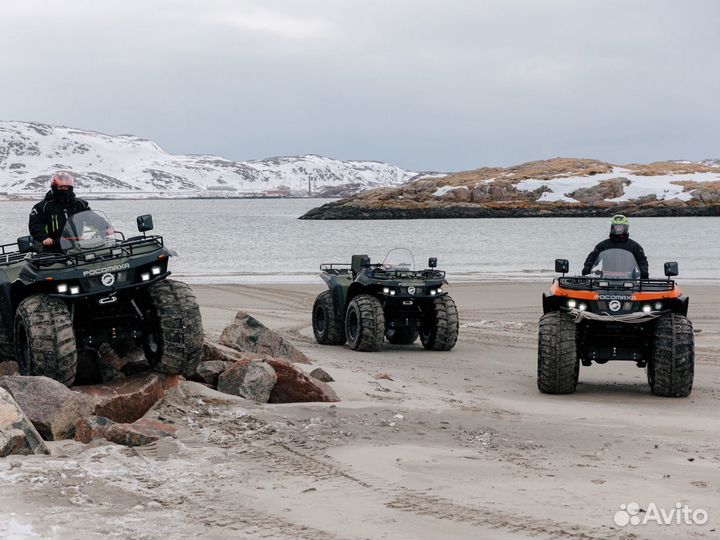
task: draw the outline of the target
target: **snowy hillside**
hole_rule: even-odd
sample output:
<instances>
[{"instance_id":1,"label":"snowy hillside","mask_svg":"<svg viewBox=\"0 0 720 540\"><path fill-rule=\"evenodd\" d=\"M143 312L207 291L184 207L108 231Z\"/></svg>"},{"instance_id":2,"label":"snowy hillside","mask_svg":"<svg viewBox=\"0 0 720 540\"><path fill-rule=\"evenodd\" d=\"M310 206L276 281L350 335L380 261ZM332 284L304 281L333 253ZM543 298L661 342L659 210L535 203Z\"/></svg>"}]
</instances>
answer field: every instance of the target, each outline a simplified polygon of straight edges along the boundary
<instances>
[{"instance_id":1,"label":"snowy hillside","mask_svg":"<svg viewBox=\"0 0 720 540\"><path fill-rule=\"evenodd\" d=\"M173 155L165 152L153 142L128 135L112 136L95 132L35 123L0 121L0 196L32 196L47 190L49 176L58 169L72 171L76 177L78 186L84 193L117 197L166 196L170 197L279 195L287 193L297 196L316 196L324 192L346 194L370 188L397 185L417 177L417 173L379 162L369 161L340 161L314 155L269 158L264 160L239 162L208 155Z\"/></svg>"}]
</instances>

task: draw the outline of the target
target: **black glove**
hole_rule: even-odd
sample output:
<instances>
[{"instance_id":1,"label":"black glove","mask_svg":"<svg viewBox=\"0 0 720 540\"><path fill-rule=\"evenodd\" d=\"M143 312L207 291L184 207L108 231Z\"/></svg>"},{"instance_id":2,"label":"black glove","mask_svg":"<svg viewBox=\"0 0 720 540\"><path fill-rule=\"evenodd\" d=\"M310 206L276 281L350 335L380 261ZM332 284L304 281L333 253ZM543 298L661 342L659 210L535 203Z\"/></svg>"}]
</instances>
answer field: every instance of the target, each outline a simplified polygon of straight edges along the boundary
<instances>
[{"instance_id":1,"label":"black glove","mask_svg":"<svg viewBox=\"0 0 720 540\"><path fill-rule=\"evenodd\" d=\"M582 276L585 276L590 274L591 273L591 269L586 267L584 267L581 272Z\"/></svg>"}]
</instances>

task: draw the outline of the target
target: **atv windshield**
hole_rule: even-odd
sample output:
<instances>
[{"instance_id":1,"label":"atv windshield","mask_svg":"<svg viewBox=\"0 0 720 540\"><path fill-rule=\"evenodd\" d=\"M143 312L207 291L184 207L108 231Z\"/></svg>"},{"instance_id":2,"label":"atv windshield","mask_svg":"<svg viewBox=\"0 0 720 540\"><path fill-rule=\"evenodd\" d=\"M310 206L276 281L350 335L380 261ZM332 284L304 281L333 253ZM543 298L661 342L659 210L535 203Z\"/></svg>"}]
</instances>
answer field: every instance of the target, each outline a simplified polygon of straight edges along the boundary
<instances>
[{"instance_id":1,"label":"atv windshield","mask_svg":"<svg viewBox=\"0 0 720 540\"><path fill-rule=\"evenodd\" d=\"M414 258L410 250L405 248L394 248L388 252L382 264L382 268L385 270L400 271L415 271L415 263Z\"/></svg>"},{"instance_id":2,"label":"atv windshield","mask_svg":"<svg viewBox=\"0 0 720 540\"><path fill-rule=\"evenodd\" d=\"M598 256L592 268L591 273L599 277L610 279L639 279L641 275L637 262L631 252L621 249L610 249L601 252Z\"/></svg>"},{"instance_id":3,"label":"atv windshield","mask_svg":"<svg viewBox=\"0 0 720 540\"><path fill-rule=\"evenodd\" d=\"M89 210L81 212L69 217L63 230L60 242L60 246L63 253L76 253L88 250L111 246L115 244L115 233L113 228L106 216L101 212L97 212Z\"/></svg>"}]
</instances>

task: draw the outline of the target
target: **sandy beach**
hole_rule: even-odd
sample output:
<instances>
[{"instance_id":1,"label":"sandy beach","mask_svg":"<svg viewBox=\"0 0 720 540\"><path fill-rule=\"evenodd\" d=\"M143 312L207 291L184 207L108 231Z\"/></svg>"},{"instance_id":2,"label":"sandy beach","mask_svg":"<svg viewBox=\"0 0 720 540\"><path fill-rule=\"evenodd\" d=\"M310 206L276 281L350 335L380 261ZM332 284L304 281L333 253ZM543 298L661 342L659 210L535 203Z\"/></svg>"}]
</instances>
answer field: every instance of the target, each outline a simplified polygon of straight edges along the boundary
<instances>
[{"instance_id":1,"label":"sandy beach","mask_svg":"<svg viewBox=\"0 0 720 540\"><path fill-rule=\"evenodd\" d=\"M720 289L700 284L683 288L691 298L689 315L697 331L695 389L687 400L651 396L643 370L628 362L582 367L577 393L565 396L541 395L535 385L537 325L545 283L494 283L450 285L449 291L457 302L461 317L460 340L450 353L427 352L420 346L387 346L379 353L357 353L346 347L319 346L313 338L309 319L313 300L324 285L315 285L238 286L234 285L193 286L202 307L206 334L217 334L242 309L289 338L318 365L330 373L342 402L331 404L256 405L191 384L182 400L166 402L156 413L181 427L177 440L133 450L103 442L86 446L70 441L52 443L53 457L14 456L0 462L0 536L7 538L243 538L630 538L715 537L720 521L720 426L717 415L720 392ZM709 512L707 525L614 525L613 515L630 502L672 509L677 502Z\"/></svg>"}]
</instances>

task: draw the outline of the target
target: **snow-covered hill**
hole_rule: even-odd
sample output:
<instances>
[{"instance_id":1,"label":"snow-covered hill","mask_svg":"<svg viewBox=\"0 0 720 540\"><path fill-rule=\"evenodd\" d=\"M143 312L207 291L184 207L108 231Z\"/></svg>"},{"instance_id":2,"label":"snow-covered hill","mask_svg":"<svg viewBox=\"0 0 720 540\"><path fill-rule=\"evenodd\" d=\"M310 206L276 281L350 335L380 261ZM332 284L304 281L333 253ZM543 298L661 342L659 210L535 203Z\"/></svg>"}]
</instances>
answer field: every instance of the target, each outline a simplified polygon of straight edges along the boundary
<instances>
[{"instance_id":1,"label":"snow-covered hill","mask_svg":"<svg viewBox=\"0 0 720 540\"><path fill-rule=\"evenodd\" d=\"M51 174L57 170L71 170L76 178L79 192L101 196L123 197L162 196L174 197L280 195L287 193L297 196L316 196L324 192L343 195L375 187L398 185L418 177L417 173L384 163L371 161L342 161L311 155L238 162L211 155L173 155L165 152L153 142L128 135L112 136L95 132L28 122L0 121L0 196L19 197L36 195L45 191Z\"/></svg>"}]
</instances>

